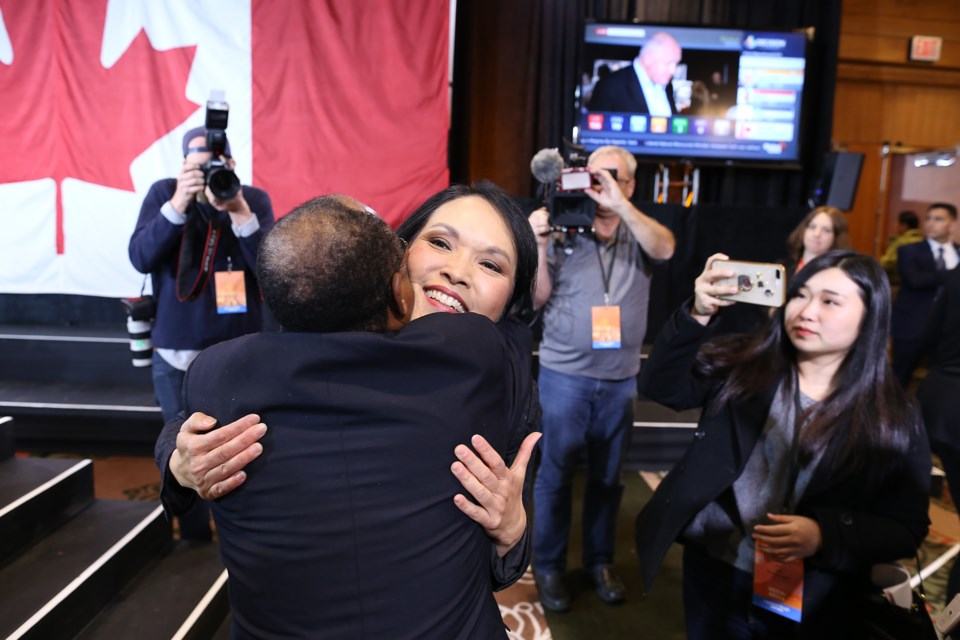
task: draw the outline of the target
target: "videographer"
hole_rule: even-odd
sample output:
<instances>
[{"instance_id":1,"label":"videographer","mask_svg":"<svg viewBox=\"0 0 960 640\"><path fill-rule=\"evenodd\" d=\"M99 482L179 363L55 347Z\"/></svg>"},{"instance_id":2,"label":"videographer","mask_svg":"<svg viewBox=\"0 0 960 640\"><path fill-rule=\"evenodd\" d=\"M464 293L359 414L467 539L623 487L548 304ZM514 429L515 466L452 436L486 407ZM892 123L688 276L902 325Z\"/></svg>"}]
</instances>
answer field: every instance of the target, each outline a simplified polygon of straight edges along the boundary
<instances>
[{"instance_id":1,"label":"videographer","mask_svg":"<svg viewBox=\"0 0 960 640\"><path fill-rule=\"evenodd\" d=\"M592 233L571 234L551 232L550 213L543 207L528 217L538 238L539 260L535 307L543 307L543 338L540 347L540 397L543 410L541 450L542 458L534 486L534 514L533 563L541 604L552 611L564 611L571 605L569 592L563 583L571 515L571 481L580 453L587 453L588 479L583 504L583 563L595 582L597 595L609 605L624 601L624 586L612 568L617 519L623 487L619 480L622 453L631 424L642 340L645 334L650 282L648 262L670 259L676 242L671 231L629 202L635 188L636 158L622 147L604 146L591 153L586 166L598 184L584 193L597 204Z\"/></svg>"},{"instance_id":2,"label":"videographer","mask_svg":"<svg viewBox=\"0 0 960 640\"><path fill-rule=\"evenodd\" d=\"M166 178L153 184L144 200L129 246L130 263L140 272L151 275L156 311L152 337L154 348L152 374L156 397L165 423L181 412L181 389L186 369L202 348L262 329L261 295L255 277L256 259L259 242L275 221L269 194L253 186L240 186L232 172L235 165L224 130L209 136L205 126L188 130L182 141L184 160L178 178ZM195 507L179 519L182 539L211 540L209 506L198 500ZM215 159L207 141L223 143L223 153ZM218 171L223 174L213 181L218 197L207 184Z\"/></svg>"}]
</instances>

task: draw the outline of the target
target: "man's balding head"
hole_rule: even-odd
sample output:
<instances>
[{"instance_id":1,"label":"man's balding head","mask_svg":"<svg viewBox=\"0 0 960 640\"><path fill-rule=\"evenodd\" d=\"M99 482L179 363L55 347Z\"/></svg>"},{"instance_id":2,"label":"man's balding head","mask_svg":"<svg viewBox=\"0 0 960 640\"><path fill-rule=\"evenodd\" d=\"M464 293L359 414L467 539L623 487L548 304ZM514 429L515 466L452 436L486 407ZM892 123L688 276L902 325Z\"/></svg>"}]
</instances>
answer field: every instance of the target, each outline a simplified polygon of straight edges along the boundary
<instances>
[{"instance_id":1,"label":"man's balding head","mask_svg":"<svg viewBox=\"0 0 960 640\"><path fill-rule=\"evenodd\" d=\"M392 278L400 268L403 256L402 244L390 227L371 210L349 196L322 196L302 204L278 221L263 240L258 258L257 278L268 307L284 330L304 332L381 331L386 328Z\"/></svg>"},{"instance_id":2,"label":"man's balding head","mask_svg":"<svg viewBox=\"0 0 960 640\"><path fill-rule=\"evenodd\" d=\"M638 55L638 59L650 80L656 84L664 86L671 81L682 56L682 49L674 37L665 32L656 32L643 45Z\"/></svg>"}]
</instances>

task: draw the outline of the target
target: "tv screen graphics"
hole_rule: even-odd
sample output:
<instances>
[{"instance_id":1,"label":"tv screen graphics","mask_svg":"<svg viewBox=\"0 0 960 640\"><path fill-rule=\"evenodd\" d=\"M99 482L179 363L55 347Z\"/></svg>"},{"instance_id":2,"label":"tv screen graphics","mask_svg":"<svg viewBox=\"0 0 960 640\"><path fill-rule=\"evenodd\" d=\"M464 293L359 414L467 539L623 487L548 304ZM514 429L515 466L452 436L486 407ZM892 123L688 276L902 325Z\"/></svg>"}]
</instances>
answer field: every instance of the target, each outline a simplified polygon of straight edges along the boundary
<instances>
[{"instance_id":1,"label":"tv screen graphics","mask_svg":"<svg viewBox=\"0 0 960 640\"><path fill-rule=\"evenodd\" d=\"M725 28L589 22L585 25L578 101L579 121L575 139L589 151L608 144L623 146L642 159L675 159L706 162L798 164L800 157L802 110L808 38L805 30L787 31L751 30Z\"/></svg>"}]
</instances>

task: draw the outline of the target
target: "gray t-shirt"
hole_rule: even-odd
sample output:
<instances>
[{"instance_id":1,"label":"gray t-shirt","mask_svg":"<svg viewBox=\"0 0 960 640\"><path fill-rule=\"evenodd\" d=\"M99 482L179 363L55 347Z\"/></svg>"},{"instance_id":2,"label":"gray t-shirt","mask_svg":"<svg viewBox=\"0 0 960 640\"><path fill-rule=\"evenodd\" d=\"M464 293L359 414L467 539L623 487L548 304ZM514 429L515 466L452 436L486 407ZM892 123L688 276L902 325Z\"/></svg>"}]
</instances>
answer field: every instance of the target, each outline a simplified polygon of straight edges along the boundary
<instances>
[{"instance_id":1,"label":"gray t-shirt","mask_svg":"<svg viewBox=\"0 0 960 640\"><path fill-rule=\"evenodd\" d=\"M639 372L642 341L646 332L650 281L648 259L625 223L620 222L614 239L606 245L599 245L592 234L576 234L560 246L552 242L548 251L549 267L553 288L543 313L543 336L538 357L542 365L558 372L606 380L620 380L635 376ZM592 345L592 307L605 305L620 306L621 344L620 349L594 349ZM609 275L609 296L605 304L603 271Z\"/></svg>"}]
</instances>

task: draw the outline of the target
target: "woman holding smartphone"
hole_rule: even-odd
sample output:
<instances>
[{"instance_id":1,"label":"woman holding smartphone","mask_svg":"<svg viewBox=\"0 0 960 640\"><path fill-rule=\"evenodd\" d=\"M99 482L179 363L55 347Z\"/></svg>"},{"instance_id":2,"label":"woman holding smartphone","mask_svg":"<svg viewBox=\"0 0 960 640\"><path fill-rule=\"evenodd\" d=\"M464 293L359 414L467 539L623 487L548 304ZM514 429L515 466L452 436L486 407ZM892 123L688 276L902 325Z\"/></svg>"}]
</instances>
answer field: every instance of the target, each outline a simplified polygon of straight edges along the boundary
<instances>
[{"instance_id":1,"label":"woman holding smartphone","mask_svg":"<svg viewBox=\"0 0 960 640\"><path fill-rule=\"evenodd\" d=\"M870 565L912 556L926 535L930 462L929 446L918 415L890 373L885 350L890 314L890 291L885 274L874 259L849 251L831 251L811 260L788 285L787 300L758 332L713 338L734 288L717 282L732 275L730 270L712 266L723 254L712 255L695 284L695 295L666 323L640 375L639 388L646 396L677 410L704 407L691 447L658 488L637 519L636 543L646 587L650 586L668 548L675 540L684 543L684 604L688 638L860 638L857 601L870 587ZM773 573L781 583L765 581Z\"/></svg>"}]
</instances>

